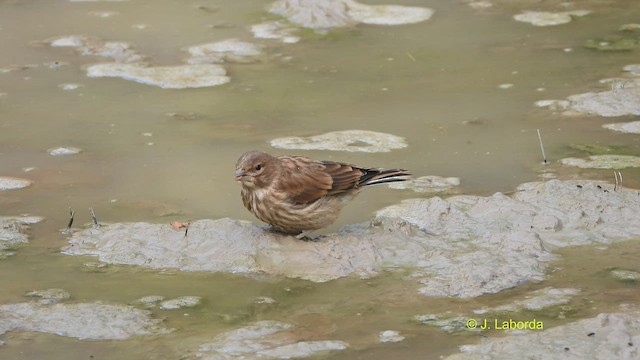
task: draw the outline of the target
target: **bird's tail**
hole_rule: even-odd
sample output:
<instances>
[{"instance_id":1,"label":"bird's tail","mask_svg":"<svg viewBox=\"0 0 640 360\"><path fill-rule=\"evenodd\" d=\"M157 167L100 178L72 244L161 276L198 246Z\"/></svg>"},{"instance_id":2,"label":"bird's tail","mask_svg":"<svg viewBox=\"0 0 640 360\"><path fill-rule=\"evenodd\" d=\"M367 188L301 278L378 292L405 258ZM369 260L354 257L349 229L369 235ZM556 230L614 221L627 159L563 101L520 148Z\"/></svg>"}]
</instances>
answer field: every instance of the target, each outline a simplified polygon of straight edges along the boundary
<instances>
[{"instance_id":1,"label":"bird's tail","mask_svg":"<svg viewBox=\"0 0 640 360\"><path fill-rule=\"evenodd\" d=\"M366 173L361 176L358 182L358 187L372 185L395 182L404 181L408 180L411 174L409 171L402 169L361 169Z\"/></svg>"}]
</instances>

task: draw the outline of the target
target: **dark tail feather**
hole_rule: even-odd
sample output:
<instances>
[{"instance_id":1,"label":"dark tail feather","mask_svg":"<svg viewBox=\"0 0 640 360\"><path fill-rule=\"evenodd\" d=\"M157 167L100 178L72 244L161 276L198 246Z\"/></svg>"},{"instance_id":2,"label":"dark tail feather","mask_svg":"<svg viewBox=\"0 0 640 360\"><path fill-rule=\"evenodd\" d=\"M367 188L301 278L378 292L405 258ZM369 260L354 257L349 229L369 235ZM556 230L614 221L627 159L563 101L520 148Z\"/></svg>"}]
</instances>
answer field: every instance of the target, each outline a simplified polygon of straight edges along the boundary
<instances>
[{"instance_id":1,"label":"dark tail feather","mask_svg":"<svg viewBox=\"0 0 640 360\"><path fill-rule=\"evenodd\" d=\"M411 174L409 171L402 169L361 169L366 173L361 176L358 182L358 187L372 185L402 181L406 181Z\"/></svg>"}]
</instances>

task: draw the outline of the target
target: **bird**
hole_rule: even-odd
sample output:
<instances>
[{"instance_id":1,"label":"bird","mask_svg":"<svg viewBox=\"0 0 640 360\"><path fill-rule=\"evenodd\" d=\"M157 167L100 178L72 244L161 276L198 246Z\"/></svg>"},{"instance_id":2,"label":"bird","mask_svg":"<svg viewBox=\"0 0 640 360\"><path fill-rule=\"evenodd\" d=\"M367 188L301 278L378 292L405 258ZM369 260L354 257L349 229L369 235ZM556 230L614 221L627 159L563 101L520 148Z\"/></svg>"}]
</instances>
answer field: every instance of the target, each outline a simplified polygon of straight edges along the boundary
<instances>
[{"instance_id":1,"label":"bird","mask_svg":"<svg viewBox=\"0 0 640 360\"><path fill-rule=\"evenodd\" d=\"M268 224L277 232L302 237L308 233L328 226L336 220L341 209L349 202L366 186L408 180L411 172L401 169L363 168L342 162L326 161L319 161L303 156L274 156L261 151L249 151L240 156L237 162L235 172L235 180L240 183L242 201L245 207L260 220Z\"/></svg>"}]
</instances>

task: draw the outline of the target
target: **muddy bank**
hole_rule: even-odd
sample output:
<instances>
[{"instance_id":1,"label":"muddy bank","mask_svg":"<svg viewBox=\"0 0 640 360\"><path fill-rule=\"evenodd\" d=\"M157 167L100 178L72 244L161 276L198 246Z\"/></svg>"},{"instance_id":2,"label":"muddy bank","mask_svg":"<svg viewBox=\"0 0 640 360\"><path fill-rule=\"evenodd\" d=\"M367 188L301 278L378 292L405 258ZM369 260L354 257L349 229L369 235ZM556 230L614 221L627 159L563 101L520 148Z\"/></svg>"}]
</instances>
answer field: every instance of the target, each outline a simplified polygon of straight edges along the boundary
<instances>
[{"instance_id":1,"label":"muddy bank","mask_svg":"<svg viewBox=\"0 0 640 360\"><path fill-rule=\"evenodd\" d=\"M384 270L408 269L412 272L408 280L420 284L420 293L431 296L472 297L488 293L494 293L526 283L544 280L548 261L554 258L553 248L592 244L604 244L640 237L640 197L637 190L625 189L614 191L612 184L595 181L551 181L520 185L512 196L499 193L486 197L463 195L442 198L414 199L380 210L371 222L347 226L335 233L310 241L301 241L293 237L274 233L252 223L230 219L200 220L190 225L188 232L174 229L168 224L130 223L109 224L76 232L63 250L64 254L97 256L100 261L113 264L134 265L147 268L255 274L304 279L316 282L322 282L347 276L371 277Z\"/></svg>"}]
</instances>

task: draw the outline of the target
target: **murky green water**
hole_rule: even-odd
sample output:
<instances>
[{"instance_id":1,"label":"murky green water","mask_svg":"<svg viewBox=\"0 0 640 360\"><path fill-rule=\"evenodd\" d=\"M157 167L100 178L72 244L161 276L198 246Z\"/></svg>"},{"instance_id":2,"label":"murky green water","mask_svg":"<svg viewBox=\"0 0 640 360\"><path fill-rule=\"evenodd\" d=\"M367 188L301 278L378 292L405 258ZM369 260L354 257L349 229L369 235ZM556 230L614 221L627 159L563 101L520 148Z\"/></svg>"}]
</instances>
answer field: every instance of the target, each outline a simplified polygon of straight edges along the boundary
<instances>
[{"instance_id":1,"label":"murky green water","mask_svg":"<svg viewBox=\"0 0 640 360\"><path fill-rule=\"evenodd\" d=\"M605 89L597 80L619 76L622 66L638 62L638 50L623 52L598 52L581 47L586 40L615 35L619 26L640 19L640 5L634 0L582 1L573 6L595 12L563 26L539 27L513 21L512 16L522 10L558 10L560 1L504 1L487 10L474 10L462 1L392 1L396 4L433 7L433 19L419 24L392 27L363 25L322 35L306 32L299 43L290 45L264 40L266 56L256 64L226 64L232 80L228 85L203 89L166 90L119 79L87 78L81 67L104 60L77 55L73 49L38 46L34 43L54 36L81 34L132 43L156 65L181 64L186 46L231 38L253 41L248 26L274 17L263 11L269 1L192 1L136 0L122 2L0 1L0 69L17 65L16 71L0 72L0 175L33 179L31 188L0 193L0 215L32 214L46 217L46 221L33 226L30 244L0 263L0 303L21 302L26 291L55 287L70 290L73 301L130 302L147 294L204 296L205 304L194 310L158 313L175 332L171 335L114 342L86 342L44 334L6 334L0 352L1 359L173 359L207 341L214 333L261 319L287 320L304 328L310 339L339 339L349 342L353 348L334 357L342 359L434 358L455 352L458 345L476 341L478 335L450 335L410 321L414 314L473 309L547 286L580 288L584 291L571 303L577 310L562 321L553 310L533 315L553 324L593 315L640 297L638 286L613 281L602 272L614 266L639 271L635 256L639 249L636 243L622 243L605 251L589 248L565 249L548 281L473 300L437 299L418 296L414 288L399 281L400 274L387 274L371 280L345 279L324 284L276 279L266 281L231 275L164 273L113 266L103 273L87 272L84 263L95 259L70 257L58 253L67 240L58 230L66 226L69 206L77 210L76 222L90 222L87 207L93 207L103 222L130 221L168 222L174 220L226 217L252 219L241 203L232 170L238 155L252 148L285 154L268 146L275 137L313 135L334 130L365 129L407 137L408 148L379 154L308 151L304 155L373 166L404 167L419 175L460 176L464 192L483 194L511 190L519 183L538 180L542 170L551 170L560 177L611 178L610 171L584 171L562 168L556 161L564 156L587 156L569 147L573 144L623 145L627 154L640 155L640 137L603 130L600 124L631 119L605 119L597 117L563 117L535 107L534 101ZM417 195L378 187L357 198L329 231L349 223L367 221L376 209ZM375 345L379 330L400 330L408 339L398 344ZM59 146L75 146L85 150L77 156L54 158L45 149ZM551 166L542 165L535 129L541 129ZM279 304L260 310L251 303L256 296L272 296ZM625 185L639 187L640 170L624 169ZM83 84L78 90L64 91L58 85L68 83ZM114 11L119 14L103 19L92 14L97 11ZM510 89L499 89L499 84L514 84ZM143 30L131 26L146 23Z\"/></svg>"}]
</instances>

